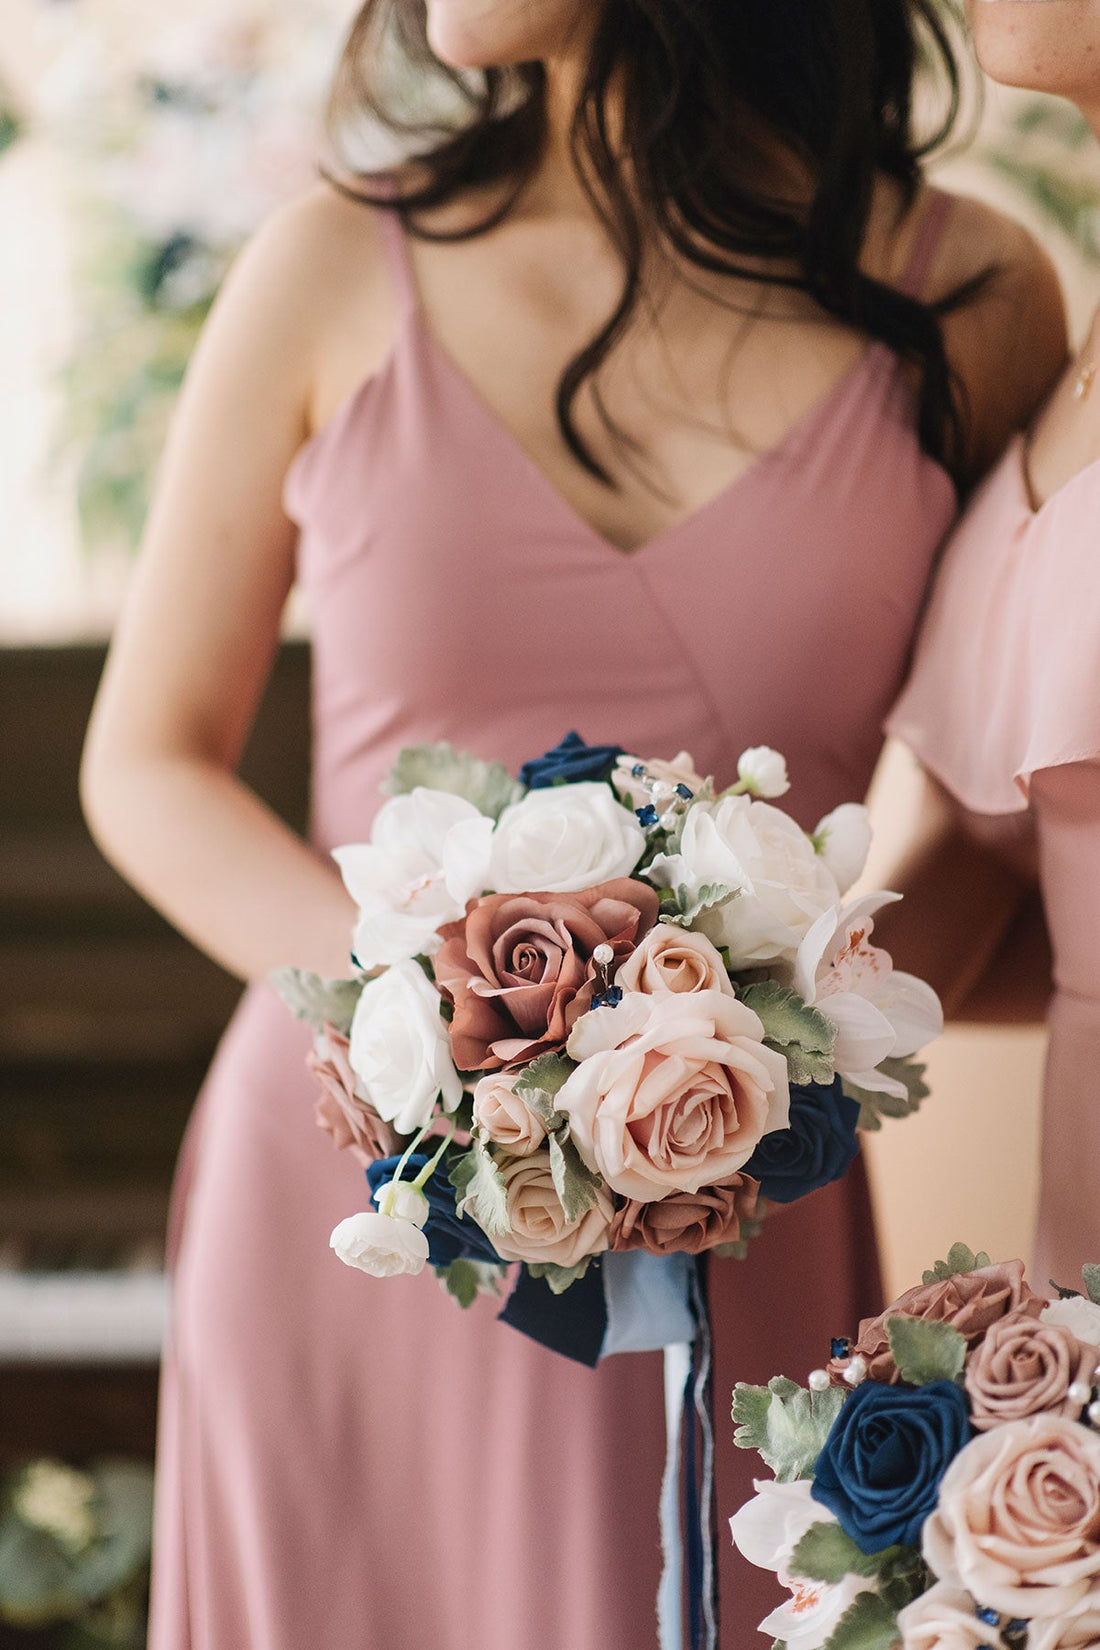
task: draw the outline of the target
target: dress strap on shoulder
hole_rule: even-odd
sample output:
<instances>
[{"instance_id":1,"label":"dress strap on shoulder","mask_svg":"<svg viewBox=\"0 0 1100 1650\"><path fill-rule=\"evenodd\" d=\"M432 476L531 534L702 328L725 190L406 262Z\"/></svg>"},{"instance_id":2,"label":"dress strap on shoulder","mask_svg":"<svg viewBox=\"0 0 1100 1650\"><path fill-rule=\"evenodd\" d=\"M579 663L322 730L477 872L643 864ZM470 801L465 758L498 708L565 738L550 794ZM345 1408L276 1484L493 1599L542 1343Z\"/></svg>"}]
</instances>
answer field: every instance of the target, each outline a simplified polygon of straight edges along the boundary
<instances>
[{"instance_id":1,"label":"dress strap on shoulder","mask_svg":"<svg viewBox=\"0 0 1100 1650\"><path fill-rule=\"evenodd\" d=\"M376 210L376 219L389 278L402 315L417 309L418 297L404 228L398 210L388 206L379 206Z\"/></svg>"},{"instance_id":2,"label":"dress strap on shoulder","mask_svg":"<svg viewBox=\"0 0 1100 1650\"><path fill-rule=\"evenodd\" d=\"M900 289L911 297L920 298L924 295L931 270L953 210L955 197L947 191L932 187L928 192L907 261L901 276Z\"/></svg>"}]
</instances>

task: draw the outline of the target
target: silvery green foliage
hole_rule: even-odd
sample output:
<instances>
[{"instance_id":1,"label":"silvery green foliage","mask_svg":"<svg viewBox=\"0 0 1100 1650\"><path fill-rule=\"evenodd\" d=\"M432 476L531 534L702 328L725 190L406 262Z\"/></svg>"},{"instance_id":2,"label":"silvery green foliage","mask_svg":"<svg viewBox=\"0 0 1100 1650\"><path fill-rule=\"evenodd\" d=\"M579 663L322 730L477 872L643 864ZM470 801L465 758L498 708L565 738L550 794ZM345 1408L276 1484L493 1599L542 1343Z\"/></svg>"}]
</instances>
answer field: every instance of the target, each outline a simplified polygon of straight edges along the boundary
<instances>
[{"instance_id":1,"label":"silvery green foliage","mask_svg":"<svg viewBox=\"0 0 1100 1650\"><path fill-rule=\"evenodd\" d=\"M447 1267L438 1271L437 1276L441 1285L464 1309L470 1307L480 1294L500 1295L502 1282L507 1277L507 1267L462 1256L455 1260Z\"/></svg>"},{"instance_id":2,"label":"silvery green foliage","mask_svg":"<svg viewBox=\"0 0 1100 1650\"><path fill-rule=\"evenodd\" d=\"M952 1277L990 1266L992 1263L989 1254L983 1251L975 1252L959 1241L950 1248L946 1262L938 1259L932 1268L924 1271L921 1281L926 1285L947 1281Z\"/></svg>"},{"instance_id":3,"label":"silvery green foliage","mask_svg":"<svg viewBox=\"0 0 1100 1650\"><path fill-rule=\"evenodd\" d=\"M552 1263L526 1262L527 1268L532 1277L544 1279L554 1295L562 1294L573 1283L584 1277L594 1257L590 1255L584 1257L572 1267L565 1267Z\"/></svg>"},{"instance_id":4,"label":"silvery green foliage","mask_svg":"<svg viewBox=\"0 0 1100 1650\"><path fill-rule=\"evenodd\" d=\"M661 903L661 917L663 921L689 929L702 913L722 905L736 897L738 891L719 883L703 885L695 893L686 885L681 885L675 891L667 890Z\"/></svg>"},{"instance_id":5,"label":"silvery green foliage","mask_svg":"<svg viewBox=\"0 0 1100 1650\"><path fill-rule=\"evenodd\" d=\"M490 1238L507 1235L511 1230L507 1212L506 1187L500 1171L485 1144L476 1135L471 1148L451 1165L449 1177L456 1194L456 1209L459 1216L469 1214Z\"/></svg>"},{"instance_id":6,"label":"silvery green foliage","mask_svg":"<svg viewBox=\"0 0 1100 1650\"><path fill-rule=\"evenodd\" d=\"M835 1027L819 1010L806 1004L792 989L771 979L747 987L740 992L741 1000L758 1015L764 1027L766 1045L784 1055L787 1061L789 1081L796 1086L813 1082L824 1084L832 1083L835 1074L834 1055L837 1034Z\"/></svg>"},{"instance_id":7,"label":"silvery green foliage","mask_svg":"<svg viewBox=\"0 0 1100 1650\"><path fill-rule=\"evenodd\" d=\"M505 807L521 799L526 789L500 762L487 762L467 752L455 751L448 742L409 747L402 750L381 789L391 795L405 794L419 787L446 792L466 799L484 815L497 820Z\"/></svg>"},{"instance_id":8,"label":"silvery green foliage","mask_svg":"<svg viewBox=\"0 0 1100 1650\"><path fill-rule=\"evenodd\" d=\"M596 1203L601 1181L582 1161L570 1135L568 1117L554 1106L555 1096L575 1067L575 1062L560 1054L548 1053L537 1058L521 1074L515 1084L515 1091L539 1117L547 1131L552 1178L567 1221L574 1223Z\"/></svg>"},{"instance_id":9,"label":"silvery green foliage","mask_svg":"<svg viewBox=\"0 0 1100 1650\"><path fill-rule=\"evenodd\" d=\"M1092 1264L1087 1264L1082 1267L1082 1276L1085 1283L1089 1299L1095 1304L1100 1305L1100 1265Z\"/></svg>"},{"instance_id":10,"label":"silvery green foliage","mask_svg":"<svg viewBox=\"0 0 1100 1650\"><path fill-rule=\"evenodd\" d=\"M736 1425L734 1441L738 1448L756 1449L780 1483L810 1477L826 1438L845 1400L846 1392L838 1387L830 1387L821 1393L812 1393L786 1377L776 1376L764 1387L736 1383L731 1414Z\"/></svg>"},{"instance_id":11,"label":"silvery green foliage","mask_svg":"<svg viewBox=\"0 0 1100 1650\"><path fill-rule=\"evenodd\" d=\"M967 1350L966 1338L956 1329L944 1322L898 1314L889 1318L886 1326L891 1352L903 1381L914 1387L940 1380L957 1381L962 1373Z\"/></svg>"},{"instance_id":12,"label":"silvery green foliage","mask_svg":"<svg viewBox=\"0 0 1100 1650\"><path fill-rule=\"evenodd\" d=\"M908 1091L906 1099L878 1091L866 1090L848 1080L844 1084L846 1094L860 1103L861 1111L858 1126L861 1130L876 1131L882 1129L882 1117L899 1118L914 1114L931 1091L924 1079L926 1065L912 1058L891 1058L882 1061L877 1069L887 1076L901 1082Z\"/></svg>"},{"instance_id":13,"label":"silvery green foliage","mask_svg":"<svg viewBox=\"0 0 1100 1650\"><path fill-rule=\"evenodd\" d=\"M321 1031L326 1023L345 1036L349 1034L352 1020L363 986L362 979L326 980L314 973L294 968L282 968L271 973L269 977L272 985L297 1018L302 1019L316 1031Z\"/></svg>"},{"instance_id":14,"label":"silvery green foliage","mask_svg":"<svg viewBox=\"0 0 1100 1650\"><path fill-rule=\"evenodd\" d=\"M822 1650L895 1650L899 1642L896 1610L882 1597L870 1590L859 1593L826 1642Z\"/></svg>"},{"instance_id":15,"label":"silvery green foliage","mask_svg":"<svg viewBox=\"0 0 1100 1650\"><path fill-rule=\"evenodd\" d=\"M878 1574L883 1554L865 1554L836 1521L824 1521L812 1525L794 1546L790 1561L791 1572L806 1579L821 1581L829 1585L837 1585L849 1574L869 1578Z\"/></svg>"}]
</instances>

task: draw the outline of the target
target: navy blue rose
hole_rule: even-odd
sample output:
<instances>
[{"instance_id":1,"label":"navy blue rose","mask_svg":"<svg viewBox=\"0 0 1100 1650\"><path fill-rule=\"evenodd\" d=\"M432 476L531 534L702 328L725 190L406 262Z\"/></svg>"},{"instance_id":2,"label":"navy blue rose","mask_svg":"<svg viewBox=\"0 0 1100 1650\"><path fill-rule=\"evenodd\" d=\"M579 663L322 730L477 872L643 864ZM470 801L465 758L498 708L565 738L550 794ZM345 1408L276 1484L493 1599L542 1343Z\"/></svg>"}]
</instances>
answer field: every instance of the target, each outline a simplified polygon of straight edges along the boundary
<instances>
[{"instance_id":1,"label":"navy blue rose","mask_svg":"<svg viewBox=\"0 0 1100 1650\"><path fill-rule=\"evenodd\" d=\"M623 751L619 746L588 746L576 731L570 731L557 746L540 757L527 761L520 769L519 778L529 789L546 788L558 783L574 783L586 781L606 781Z\"/></svg>"},{"instance_id":2,"label":"navy blue rose","mask_svg":"<svg viewBox=\"0 0 1100 1650\"><path fill-rule=\"evenodd\" d=\"M965 1393L954 1381L938 1380L913 1389L867 1381L857 1387L841 1408L817 1461L811 1496L834 1513L847 1535L866 1553L875 1553L895 1544L919 1545L923 1523L937 1505L940 1483L949 1465L972 1436Z\"/></svg>"},{"instance_id":3,"label":"navy blue rose","mask_svg":"<svg viewBox=\"0 0 1100 1650\"><path fill-rule=\"evenodd\" d=\"M455 1192L443 1168L438 1167L422 1188L429 1201L430 1213L424 1229L429 1245L429 1264L436 1268L445 1268L460 1257L500 1264L500 1259L489 1239L471 1216L457 1215ZM396 1155L371 1162L366 1172L373 1204L377 1208L377 1192L382 1185L393 1179L401 1160ZM402 1180L413 1181L429 1161L426 1154L412 1154L402 1172Z\"/></svg>"},{"instance_id":4,"label":"navy blue rose","mask_svg":"<svg viewBox=\"0 0 1100 1650\"><path fill-rule=\"evenodd\" d=\"M814 1083L790 1087L790 1114L788 1127L763 1137L743 1171L760 1181L762 1195L775 1202L789 1203L844 1176L858 1150L857 1125L860 1113L859 1104L844 1094L839 1077L830 1086Z\"/></svg>"}]
</instances>

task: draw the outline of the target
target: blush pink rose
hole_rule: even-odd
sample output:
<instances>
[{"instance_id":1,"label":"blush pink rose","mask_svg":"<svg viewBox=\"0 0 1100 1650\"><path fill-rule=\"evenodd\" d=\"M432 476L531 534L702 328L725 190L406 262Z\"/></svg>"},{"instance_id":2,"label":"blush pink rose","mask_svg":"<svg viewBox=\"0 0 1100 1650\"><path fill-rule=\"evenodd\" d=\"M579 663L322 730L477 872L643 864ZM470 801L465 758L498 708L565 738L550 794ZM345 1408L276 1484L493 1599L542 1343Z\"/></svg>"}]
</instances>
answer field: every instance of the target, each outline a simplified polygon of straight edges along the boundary
<instances>
[{"instance_id":1,"label":"blush pink rose","mask_svg":"<svg viewBox=\"0 0 1100 1650\"><path fill-rule=\"evenodd\" d=\"M974 1438L956 1457L942 1480L937 1510L925 1521L922 1544L925 1560L940 1580L967 1590L983 1605L1014 1618L1046 1620L1070 1617L1100 1591L1100 1437L1082 1424L1050 1415L1002 1424Z\"/></svg>"},{"instance_id":2,"label":"blush pink rose","mask_svg":"<svg viewBox=\"0 0 1100 1650\"><path fill-rule=\"evenodd\" d=\"M1078 1381L1090 1386L1097 1355L1095 1347L1082 1345L1065 1326L1036 1319L1025 1313L1014 1313L991 1326L965 1366L964 1383L971 1399L971 1421L976 1430L987 1430L1002 1423L1048 1412L1077 1420L1083 1405L1068 1396L1068 1387Z\"/></svg>"},{"instance_id":3,"label":"blush pink rose","mask_svg":"<svg viewBox=\"0 0 1100 1650\"><path fill-rule=\"evenodd\" d=\"M541 1119L515 1090L516 1076L503 1073L492 1073L479 1080L473 1092L473 1119L488 1139L514 1156L526 1156L538 1149L546 1139L547 1131Z\"/></svg>"},{"instance_id":4,"label":"blush pink rose","mask_svg":"<svg viewBox=\"0 0 1100 1650\"><path fill-rule=\"evenodd\" d=\"M339 1149L345 1150L365 1169L372 1161L401 1152L404 1140L357 1092L356 1078L348 1060L349 1040L327 1023L307 1057L307 1065L319 1082L321 1091L315 1103L314 1113L317 1124L328 1134Z\"/></svg>"},{"instance_id":5,"label":"blush pink rose","mask_svg":"<svg viewBox=\"0 0 1100 1650\"><path fill-rule=\"evenodd\" d=\"M786 1126L790 1110L785 1058L764 1046L762 1022L746 1005L715 990L681 994L625 994L618 1007L596 1009L577 1022L568 1044L570 1056L580 1062L557 1094L557 1106L569 1116L572 1137L583 1160L623 1197L644 1202L727 1182L741 1169L764 1134Z\"/></svg>"},{"instance_id":6,"label":"blush pink rose","mask_svg":"<svg viewBox=\"0 0 1100 1650\"><path fill-rule=\"evenodd\" d=\"M977 1617L975 1600L965 1591L939 1582L900 1612L897 1622L902 1650L987 1650L1001 1642L998 1634Z\"/></svg>"},{"instance_id":7,"label":"blush pink rose","mask_svg":"<svg viewBox=\"0 0 1100 1650\"><path fill-rule=\"evenodd\" d=\"M992 1324L1009 1315L1021 1313L1036 1320L1047 1302L1031 1290L1024 1280L1023 1261L1016 1260L979 1269L908 1290L879 1316L861 1321L859 1336L852 1350L866 1359L869 1377L875 1381L895 1383L900 1379L889 1346L887 1323L892 1316L903 1315L946 1322L963 1334L972 1350ZM827 1366L835 1381L841 1380L848 1359L834 1360Z\"/></svg>"},{"instance_id":8,"label":"blush pink rose","mask_svg":"<svg viewBox=\"0 0 1100 1650\"><path fill-rule=\"evenodd\" d=\"M529 1062L543 1052L562 1047L576 1018L589 1007L593 992L592 954L599 945L610 945L617 959L623 959L657 919L658 895L636 879L621 878L575 893L530 893L489 896L470 902L464 920L441 926L442 944L432 959L436 982L455 1007L450 1030L454 1060L460 1070L499 1069Z\"/></svg>"},{"instance_id":9,"label":"blush pink rose","mask_svg":"<svg viewBox=\"0 0 1100 1650\"><path fill-rule=\"evenodd\" d=\"M760 1183L745 1174L735 1174L726 1185L703 1188L694 1193L674 1193L660 1200L648 1202L626 1201L616 1212L611 1229L611 1249L619 1251L639 1248L658 1255L678 1252L696 1254L720 1244L738 1241L741 1233L741 1220L752 1218L756 1210Z\"/></svg>"},{"instance_id":10,"label":"blush pink rose","mask_svg":"<svg viewBox=\"0 0 1100 1650\"><path fill-rule=\"evenodd\" d=\"M568 1268L608 1248L610 1227L614 1209L610 1195L602 1188L597 1192L596 1203L573 1222L568 1222L553 1182L549 1151L539 1151L519 1159L500 1156L497 1160L506 1188L509 1233L502 1237L493 1236L493 1245L503 1260L552 1264Z\"/></svg>"},{"instance_id":11,"label":"blush pink rose","mask_svg":"<svg viewBox=\"0 0 1100 1650\"><path fill-rule=\"evenodd\" d=\"M706 936L665 922L658 922L616 971L615 984L624 990L653 994L670 993L688 993L706 990L717 990L731 997L736 995L719 951Z\"/></svg>"}]
</instances>

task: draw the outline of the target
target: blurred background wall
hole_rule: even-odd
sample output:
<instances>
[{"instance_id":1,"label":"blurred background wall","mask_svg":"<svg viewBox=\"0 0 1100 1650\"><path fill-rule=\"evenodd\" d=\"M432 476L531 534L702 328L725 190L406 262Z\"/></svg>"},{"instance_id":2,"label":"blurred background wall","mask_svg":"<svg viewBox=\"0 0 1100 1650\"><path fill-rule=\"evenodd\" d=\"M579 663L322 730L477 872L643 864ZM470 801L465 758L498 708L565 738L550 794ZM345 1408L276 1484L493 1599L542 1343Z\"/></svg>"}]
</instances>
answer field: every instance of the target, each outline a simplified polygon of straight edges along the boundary
<instances>
[{"instance_id":1,"label":"blurred background wall","mask_svg":"<svg viewBox=\"0 0 1100 1650\"><path fill-rule=\"evenodd\" d=\"M166 420L194 337L234 249L274 203L310 181L320 141L319 109L351 0L198 0L163 10L137 0L0 0L0 1094L0 1473L43 1453L86 1466L107 1453L148 1461L154 1420L156 1348L165 1312L162 1235L171 1167L189 1105L238 987L155 918L106 868L85 834L75 796L79 745L109 629L124 589ZM890 1287L900 1289L958 1237L1001 1256L1026 1251L1033 1216L1042 1034L1035 1027L951 1029L930 1060L933 1097L919 1115L869 1143ZM143 1480L64 1477L14 1481L40 1523L0 1514L0 1612L42 1621L41 1599L71 1618L66 1644L139 1643ZM1084 128L1068 107L991 88L968 150L939 158L935 170L946 186L979 194L1026 220L1056 258L1078 334L1100 298L1100 164ZM305 819L307 659L292 608L287 640L245 764L251 781L295 824ZM876 861L885 865L904 838L915 778L908 757L890 750L875 781ZM91 1505L113 1516L119 1572L96 1604L82 1567ZM14 1572L25 1577L23 1603L5 1593Z\"/></svg>"}]
</instances>

